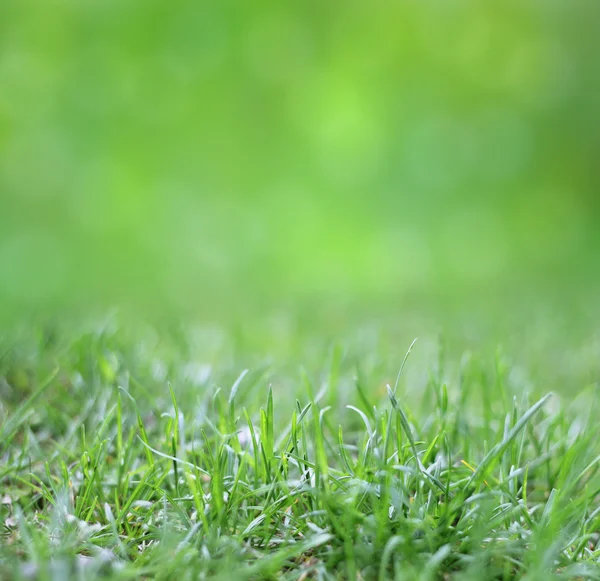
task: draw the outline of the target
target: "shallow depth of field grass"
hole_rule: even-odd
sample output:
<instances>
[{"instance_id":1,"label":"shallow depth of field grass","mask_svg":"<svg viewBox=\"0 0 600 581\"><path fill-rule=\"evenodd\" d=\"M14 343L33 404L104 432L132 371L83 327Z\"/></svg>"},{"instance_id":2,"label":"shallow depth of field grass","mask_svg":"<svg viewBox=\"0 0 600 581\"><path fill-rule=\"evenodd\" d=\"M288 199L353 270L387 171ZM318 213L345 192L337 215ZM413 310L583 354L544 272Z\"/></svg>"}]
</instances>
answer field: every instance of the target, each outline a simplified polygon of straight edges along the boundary
<instances>
[{"instance_id":1,"label":"shallow depth of field grass","mask_svg":"<svg viewBox=\"0 0 600 581\"><path fill-rule=\"evenodd\" d=\"M600 579L600 453L593 381L586 383L585 357L568 369L558 358L537 361L492 350L460 354L462 346L431 336L398 344L375 330L360 330L361 342L344 335L329 343L281 329L268 342L251 344L237 333L214 328L165 335L149 329L135 335L112 322L77 332L48 330L3 338L0 366L0 525L0 578L4 580L131 579L290 579L505 580ZM575 347L567 335L554 344Z\"/></svg>"},{"instance_id":2,"label":"shallow depth of field grass","mask_svg":"<svg viewBox=\"0 0 600 581\"><path fill-rule=\"evenodd\" d=\"M276 2L52 1L33 10L27 1L0 0L0 581L268 579L297 580L509 581L600 580L599 293L600 2L507 1L503 2ZM94 316L114 307L120 315L92 321Z\"/></svg>"}]
</instances>

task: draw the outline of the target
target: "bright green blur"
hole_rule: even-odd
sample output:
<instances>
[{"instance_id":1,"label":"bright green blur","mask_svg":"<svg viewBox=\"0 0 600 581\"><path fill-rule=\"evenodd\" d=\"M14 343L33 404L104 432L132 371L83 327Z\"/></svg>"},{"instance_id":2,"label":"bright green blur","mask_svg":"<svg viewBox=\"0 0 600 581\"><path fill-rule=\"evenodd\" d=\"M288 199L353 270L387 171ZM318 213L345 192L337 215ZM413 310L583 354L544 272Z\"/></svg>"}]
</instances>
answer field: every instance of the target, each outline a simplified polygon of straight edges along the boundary
<instances>
[{"instance_id":1,"label":"bright green blur","mask_svg":"<svg viewBox=\"0 0 600 581\"><path fill-rule=\"evenodd\" d=\"M517 286L536 292L571 280L579 287L596 282L600 128L599 3L526 0L487 3L442 1L420 2L249 2L69 1L41 3L7 0L0 3L0 309L4 314L71 305L164 304L192 309L226 309L231 302L282 302L323 297L378 299L499 291Z\"/></svg>"}]
</instances>

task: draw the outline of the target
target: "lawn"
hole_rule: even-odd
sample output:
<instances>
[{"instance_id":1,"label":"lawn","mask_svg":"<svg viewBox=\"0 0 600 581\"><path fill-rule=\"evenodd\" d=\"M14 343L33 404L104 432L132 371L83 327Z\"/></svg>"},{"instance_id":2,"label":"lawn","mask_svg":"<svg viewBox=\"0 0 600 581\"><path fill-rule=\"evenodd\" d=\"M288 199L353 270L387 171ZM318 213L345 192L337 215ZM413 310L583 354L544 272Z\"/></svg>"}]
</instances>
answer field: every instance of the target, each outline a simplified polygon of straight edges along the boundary
<instances>
[{"instance_id":1,"label":"lawn","mask_svg":"<svg viewBox=\"0 0 600 581\"><path fill-rule=\"evenodd\" d=\"M277 2L51 1L32 8L26 1L0 0L0 581L261 579L298 580L509 581L600 580L599 304L600 290L600 140L600 3L523 0L500 2Z\"/></svg>"},{"instance_id":2,"label":"lawn","mask_svg":"<svg viewBox=\"0 0 600 581\"><path fill-rule=\"evenodd\" d=\"M260 330L211 327L130 328L114 316L92 325L60 326L4 336L0 371L2 391L0 457L2 535L0 565L1 579L296 579L501 580L600 579L600 461L593 383L589 381L598 344L577 334L557 336L538 327L521 337L520 353L507 351L520 343L513 335L509 348L492 349L497 337L475 338L480 350L468 351L463 337L432 333L433 326L415 321L394 325L379 322L354 331L311 333L277 321ZM412 345L407 333L420 327L426 335Z\"/></svg>"}]
</instances>

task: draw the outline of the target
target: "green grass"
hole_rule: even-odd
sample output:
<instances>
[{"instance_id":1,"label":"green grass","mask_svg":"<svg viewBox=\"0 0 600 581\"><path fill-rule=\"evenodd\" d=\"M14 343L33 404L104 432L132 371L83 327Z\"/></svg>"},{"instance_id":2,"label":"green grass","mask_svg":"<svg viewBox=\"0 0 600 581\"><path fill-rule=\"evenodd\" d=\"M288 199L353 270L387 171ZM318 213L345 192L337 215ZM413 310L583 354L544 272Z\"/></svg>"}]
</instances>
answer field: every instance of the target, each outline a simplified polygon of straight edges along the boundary
<instances>
[{"instance_id":1,"label":"green grass","mask_svg":"<svg viewBox=\"0 0 600 581\"><path fill-rule=\"evenodd\" d=\"M151 329L134 336L109 325L84 333L56 331L3 340L0 364L0 496L0 579L87 579L286 579L507 580L600 579L600 453L593 385L588 390L577 371L552 368L560 362L549 357L542 371L532 357L524 369L486 350L461 358L457 350L419 341L405 357L409 342L400 346L378 334L373 341L318 342L284 329L268 343L251 345L238 333L213 329L164 337ZM546 391L560 371L563 391L553 395Z\"/></svg>"}]
</instances>

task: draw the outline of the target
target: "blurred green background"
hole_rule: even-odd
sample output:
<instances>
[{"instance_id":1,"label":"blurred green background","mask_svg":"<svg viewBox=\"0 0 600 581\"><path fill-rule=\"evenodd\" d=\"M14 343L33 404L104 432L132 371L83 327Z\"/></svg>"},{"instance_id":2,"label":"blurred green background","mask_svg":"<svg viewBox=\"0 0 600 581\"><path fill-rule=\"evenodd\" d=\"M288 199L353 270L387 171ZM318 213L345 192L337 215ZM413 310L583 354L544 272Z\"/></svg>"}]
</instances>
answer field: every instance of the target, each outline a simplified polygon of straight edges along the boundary
<instances>
[{"instance_id":1,"label":"blurred green background","mask_svg":"<svg viewBox=\"0 0 600 581\"><path fill-rule=\"evenodd\" d=\"M599 244L600 58L600 3L528 0L488 3L464 2L255 2L63 1L35 3L5 0L0 3L0 314L11 316L41 310L123 304L146 309L183 309L205 314L314 301L383 305L425 300L435 303L481 297L554 294L572 301L597 285Z\"/></svg>"}]
</instances>

